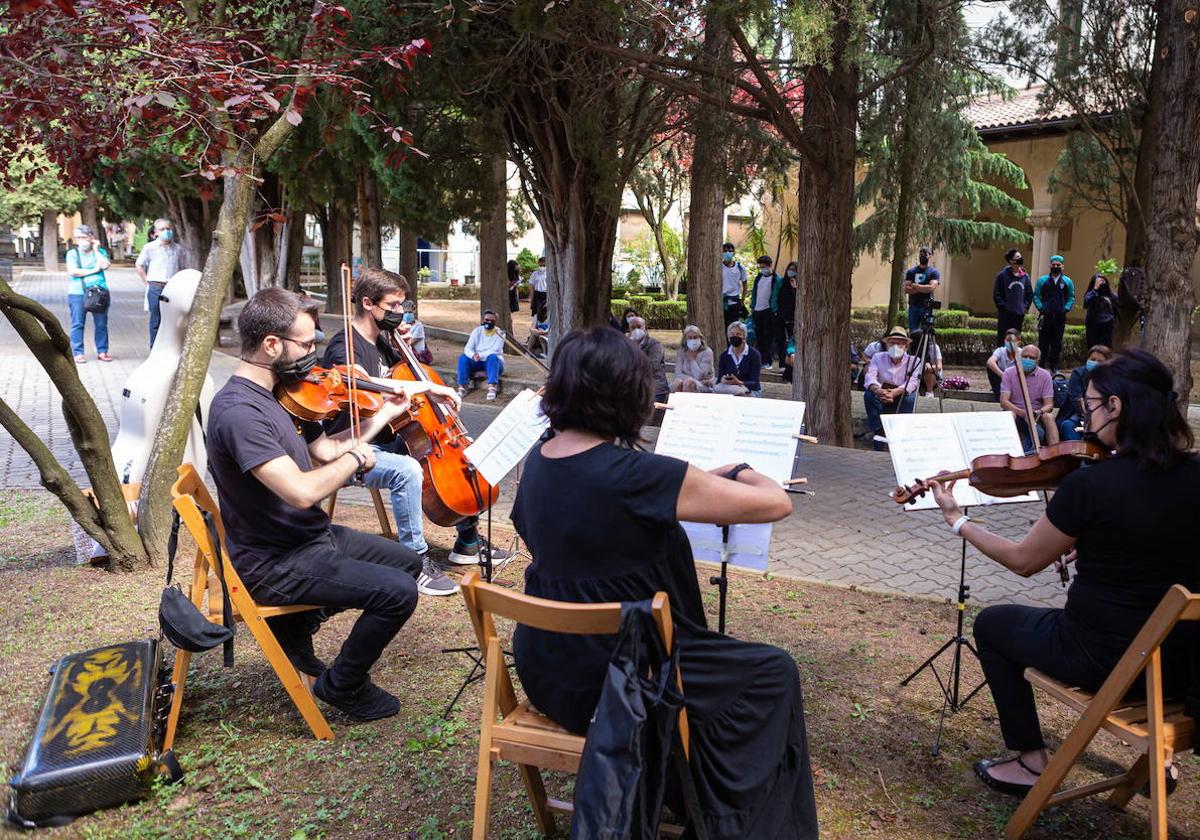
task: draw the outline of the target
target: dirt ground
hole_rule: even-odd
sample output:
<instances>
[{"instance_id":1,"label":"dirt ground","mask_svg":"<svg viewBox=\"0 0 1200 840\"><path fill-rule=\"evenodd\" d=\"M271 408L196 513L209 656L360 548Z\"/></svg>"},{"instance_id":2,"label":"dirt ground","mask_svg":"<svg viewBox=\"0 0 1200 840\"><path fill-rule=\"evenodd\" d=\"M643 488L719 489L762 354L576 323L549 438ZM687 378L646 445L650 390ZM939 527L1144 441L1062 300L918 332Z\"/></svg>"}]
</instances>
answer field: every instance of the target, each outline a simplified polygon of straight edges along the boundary
<instances>
[{"instance_id":1,"label":"dirt ground","mask_svg":"<svg viewBox=\"0 0 1200 840\"><path fill-rule=\"evenodd\" d=\"M218 652L199 656L189 677L177 749L187 776L178 786L158 788L148 800L39 832L45 838L460 838L470 834L481 688L470 687L447 722L440 714L467 672L466 659L438 651L473 641L463 604L456 598L422 599L417 611L375 668L374 678L404 702L397 718L355 725L329 712L337 740L313 741L247 632L238 633L236 667L223 670ZM930 756L941 698L932 676L923 675L905 689L897 684L952 632L954 609L949 605L736 574L729 596L729 631L738 637L780 645L796 657L802 677L822 836L826 838L900 838L922 840L997 837L1017 801L982 788L970 770L975 758L1002 752L987 691L947 722L941 756ZM0 492L0 686L0 763L11 777L21 763L46 690L46 668L60 656L100 645L154 635L162 572L156 568L125 576L73 565L66 513L44 492ZM1146 801L1137 797L1124 815L1090 799L1053 810L1041 819L1031 838L1131 838L1146 836ZM511 840L538 836L514 767L498 771L493 837ZM1183 758L1183 784L1170 803L1173 838L1200 838L1200 761ZM1092 753L1078 780L1131 760L1129 750L1107 738ZM341 614L315 637L319 656L333 657L354 617ZM338 521L371 530L377 528L370 510L343 506ZM1050 707L1043 714L1049 739L1055 743L1069 727L1069 717ZM431 528L435 553L448 549L453 532ZM716 594L700 570L710 619L715 623ZM184 540L180 578L189 578L192 546ZM550 787L569 796L570 779L557 774ZM522 580L516 563L501 576L510 583ZM980 677L974 665L967 671L971 686Z\"/></svg>"}]
</instances>

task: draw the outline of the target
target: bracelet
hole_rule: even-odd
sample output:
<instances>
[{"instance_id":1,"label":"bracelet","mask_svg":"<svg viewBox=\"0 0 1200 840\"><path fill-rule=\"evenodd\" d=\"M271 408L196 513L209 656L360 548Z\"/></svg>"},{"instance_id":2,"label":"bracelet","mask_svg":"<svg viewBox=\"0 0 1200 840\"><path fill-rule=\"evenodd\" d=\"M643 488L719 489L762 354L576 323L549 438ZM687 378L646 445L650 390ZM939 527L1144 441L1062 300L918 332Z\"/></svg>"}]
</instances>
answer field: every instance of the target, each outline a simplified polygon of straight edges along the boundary
<instances>
[{"instance_id":1,"label":"bracelet","mask_svg":"<svg viewBox=\"0 0 1200 840\"><path fill-rule=\"evenodd\" d=\"M360 454L353 450L349 450L344 454L348 454L356 460L359 470L365 466L365 460Z\"/></svg>"},{"instance_id":2,"label":"bracelet","mask_svg":"<svg viewBox=\"0 0 1200 840\"><path fill-rule=\"evenodd\" d=\"M963 527L971 521L967 515L962 515L952 524L951 529L955 535L959 535Z\"/></svg>"},{"instance_id":3,"label":"bracelet","mask_svg":"<svg viewBox=\"0 0 1200 840\"><path fill-rule=\"evenodd\" d=\"M752 469L748 463L743 462L735 466L723 476L728 479L736 481L738 474L744 470Z\"/></svg>"}]
</instances>

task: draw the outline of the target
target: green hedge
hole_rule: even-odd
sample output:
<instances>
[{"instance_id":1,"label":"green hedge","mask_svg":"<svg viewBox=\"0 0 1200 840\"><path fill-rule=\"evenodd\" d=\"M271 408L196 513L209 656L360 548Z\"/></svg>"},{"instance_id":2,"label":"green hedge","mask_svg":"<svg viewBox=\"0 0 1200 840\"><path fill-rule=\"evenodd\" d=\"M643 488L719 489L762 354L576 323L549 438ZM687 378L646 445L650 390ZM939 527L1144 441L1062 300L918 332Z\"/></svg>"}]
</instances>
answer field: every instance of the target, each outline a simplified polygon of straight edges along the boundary
<instances>
[{"instance_id":1,"label":"green hedge","mask_svg":"<svg viewBox=\"0 0 1200 840\"><path fill-rule=\"evenodd\" d=\"M479 284L451 286L443 284L420 284L418 297L422 300L478 300L480 296L480 289Z\"/></svg>"},{"instance_id":2,"label":"green hedge","mask_svg":"<svg viewBox=\"0 0 1200 840\"><path fill-rule=\"evenodd\" d=\"M686 301L667 301L643 300L643 296L639 296L632 301L621 299L610 300L611 311L615 317L620 318L626 308L632 305L646 321L650 329L682 329L686 324L687 310Z\"/></svg>"},{"instance_id":3,"label":"green hedge","mask_svg":"<svg viewBox=\"0 0 1200 840\"><path fill-rule=\"evenodd\" d=\"M994 319L970 319L974 320L993 320L992 328L937 328L937 340L943 354L944 362L947 366L966 367L982 367L995 348L995 334ZM1082 363L1086 352L1082 331L1069 328L1064 335L1062 367L1068 370ZM851 340L860 350L880 336L879 325L869 320L852 318L850 325Z\"/></svg>"}]
</instances>

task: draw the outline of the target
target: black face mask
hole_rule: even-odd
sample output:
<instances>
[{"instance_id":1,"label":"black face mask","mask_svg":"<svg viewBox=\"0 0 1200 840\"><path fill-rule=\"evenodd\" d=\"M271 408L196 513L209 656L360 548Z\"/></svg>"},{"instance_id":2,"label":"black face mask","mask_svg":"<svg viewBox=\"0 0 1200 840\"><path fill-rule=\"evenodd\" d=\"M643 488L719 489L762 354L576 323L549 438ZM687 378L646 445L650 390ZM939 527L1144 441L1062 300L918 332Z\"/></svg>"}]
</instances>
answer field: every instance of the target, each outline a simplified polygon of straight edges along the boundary
<instances>
[{"instance_id":1,"label":"black face mask","mask_svg":"<svg viewBox=\"0 0 1200 840\"><path fill-rule=\"evenodd\" d=\"M403 312L396 312L389 310L384 310L384 317L377 319L377 323L380 329L387 332L395 331L403 322Z\"/></svg>"},{"instance_id":2,"label":"black face mask","mask_svg":"<svg viewBox=\"0 0 1200 840\"><path fill-rule=\"evenodd\" d=\"M918 260L920 265L927 265L929 262L929 255L921 255Z\"/></svg>"},{"instance_id":3,"label":"black face mask","mask_svg":"<svg viewBox=\"0 0 1200 840\"><path fill-rule=\"evenodd\" d=\"M1085 404L1082 414L1082 418L1084 430L1081 434L1081 439L1086 442L1102 445L1099 437L1099 433L1116 419L1114 416L1101 425L1099 429L1091 432L1091 417L1094 411L1089 406Z\"/></svg>"},{"instance_id":4,"label":"black face mask","mask_svg":"<svg viewBox=\"0 0 1200 840\"><path fill-rule=\"evenodd\" d=\"M1024 262L1023 258L1017 258L1014 262L1015 267L1016 266L1023 266Z\"/></svg>"},{"instance_id":5,"label":"black face mask","mask_svg":"<svg viewBox=\"0 0 1200 840\"><path fill-rule=\"evenodd\" d=\"M738 347L742 346L744 339L739 336L734 336L729 338L729 344L734 347Z\"/></svg>"},{"instance_id":6,"label":"black face mask","mask_svg":"<svg viewBox=\"0 0 1200 840\"><path fill-rule=\"evenodd\" d=\"M271 363L270 368L281 383L285 384L293 384L303 380L312 369L316 367L318 359L316 351L314 350L296 359L287 360L280 358Z\"/></svg>"},{"instance_id":7,"label":"black face mask","mask_svg":"<svg viewBox=\"0 0 1200 840\"><path fill-rule=\"evenodd\" d=\"M1061 274L1063 270L1059 267L1051 267L1050 274L1056 276Z\"/></svg>"}]
</instances>

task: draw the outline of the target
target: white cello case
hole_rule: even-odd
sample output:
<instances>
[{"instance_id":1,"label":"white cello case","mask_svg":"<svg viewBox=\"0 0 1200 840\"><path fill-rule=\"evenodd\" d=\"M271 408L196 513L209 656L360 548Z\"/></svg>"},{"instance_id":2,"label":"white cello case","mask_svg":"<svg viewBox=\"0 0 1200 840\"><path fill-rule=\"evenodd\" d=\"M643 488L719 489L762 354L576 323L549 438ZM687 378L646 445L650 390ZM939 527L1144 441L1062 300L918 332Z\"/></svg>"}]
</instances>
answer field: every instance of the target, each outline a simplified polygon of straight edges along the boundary
<instances>
[{"instance_id":1,"label":"white cello case","mask_svg":"<svg viewBox=\"0 0 1200 840\"><path fill-rule=\"evenodd\" d=\"M194 269L184 269L172 276L163 287L160 307L161 323L149 355L128 377L123 388L119 416L119 428L111 450L118 477L122 484L141 482L148 463L156 431L163 415L169 392L181 358L183 343L201 273ZM194 464L200 475L205 475L207 458L203 429L199 420L193 417L182 460ZM206 372L199 400L201 416L206 418L214 391L212 376ZM105 556L104 549L93 541L92 559Z\"/></svg>"}]
</instances>

